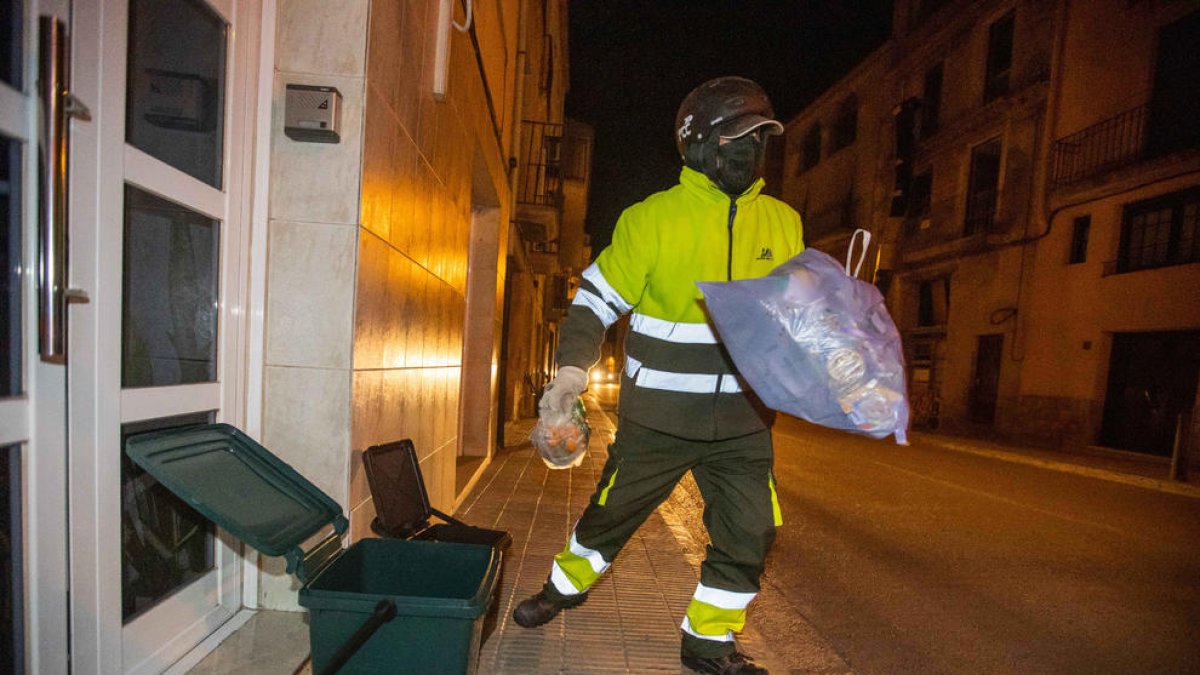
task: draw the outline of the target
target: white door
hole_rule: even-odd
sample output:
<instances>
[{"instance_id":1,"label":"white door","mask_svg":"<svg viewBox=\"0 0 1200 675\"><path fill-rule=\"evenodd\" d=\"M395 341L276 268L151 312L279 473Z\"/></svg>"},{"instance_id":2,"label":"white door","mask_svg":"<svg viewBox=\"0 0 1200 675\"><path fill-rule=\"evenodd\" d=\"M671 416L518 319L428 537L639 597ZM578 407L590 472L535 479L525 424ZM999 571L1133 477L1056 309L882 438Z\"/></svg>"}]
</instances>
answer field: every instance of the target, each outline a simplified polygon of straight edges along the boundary
<instances>
[{"instance_id":1,"label":"white door","mask_svg":"<svg viewBox=\"0 0 1200 675\"><path fill-rule=\"evenodd\" d=\"M87 292L89 302L72 306L68 348L69 507L72 668L77 673L162 672L232 616L241 604L241 545L135 467L123 453L124 438L141 432L215 421L244 425L247 296L253 96L256 71L258 4L244 0L75 0L72 15L72 82L75 95L91 108L91 122L74 126L70 180L71 231L71 285Z\"/></svg>"},{"instance_id":2,"label":"white door","mask_svg":"<svg viewBox=\"0 0 1200 675\"><path fill-rule=\"evenodd\" d=\"M63 301L61 280L53 282L64 253L53 214L47 214L44 228L40 219L39 196L53 190L39 191L39 155L49 148L39 131L39 15L66 16L66 5L45 0L9 1L0 10L0 672L54 673L67 671L67 579L65 483L65 368L61 351L61 304L39 302L40 289L58 290L57 302Z\"/></svg>"}]
</instances>

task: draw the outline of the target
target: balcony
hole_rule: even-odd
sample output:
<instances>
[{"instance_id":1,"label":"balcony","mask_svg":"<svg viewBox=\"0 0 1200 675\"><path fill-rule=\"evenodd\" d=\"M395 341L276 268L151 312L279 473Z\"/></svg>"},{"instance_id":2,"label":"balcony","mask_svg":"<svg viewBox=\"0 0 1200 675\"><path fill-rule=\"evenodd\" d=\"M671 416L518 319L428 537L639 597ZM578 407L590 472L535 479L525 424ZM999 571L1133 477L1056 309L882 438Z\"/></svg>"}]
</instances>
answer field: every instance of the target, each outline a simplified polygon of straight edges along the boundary
<instances>
[{"instance_id":1,"label":"balcony","mask_svg":"<svg viewBox=\"0 0 1200 675\"><path fill-rule=\"evenodd\" d=\"M1050 189L1055 190L1084 180L1105 172L1135 163L1147 157L1148 105L1141 105L1056 141L1052 147Z\"/></svg>"},{"instance_id":2,"label":"balcony","mask_svg":"<svg viewBox=\"0 0 1200 675\"><path fill-rule=\"evenodd\" d=\"M557 239L562 217L563 191L563 124L524 120L522 124L517 202L517 220L541 225L547 241Z\"/></svg>"},{"instance_id":3,"label":"balcony","mask_svg":"<svg viewBox=\"0 0 1200 675\"><path fill-rule=\"evenodd\" d=\"M584 265L584 223L590 179L592 141L593 137L590 126L569 120L566 124L526 120L522 124L520 155L522 162L518 165L517 208L516 221L523 239L532 246L531 251L538 267L555 270L561 265L574 270ZM552 256L560 259L551 264Z\"/></svg>"},{"instance_id":4,"label":"balcony","mask_svg":"<svg viewBox=\"0 0 1200 675\"><path fill-rule=\"evenodd\" d=\"M521 153L522 160L518 185L518 204L532 206L557 208L561 205L562 193L562 153L564 125L560 124L526 120L522 122Z\"/></svg>"}]
</instances>

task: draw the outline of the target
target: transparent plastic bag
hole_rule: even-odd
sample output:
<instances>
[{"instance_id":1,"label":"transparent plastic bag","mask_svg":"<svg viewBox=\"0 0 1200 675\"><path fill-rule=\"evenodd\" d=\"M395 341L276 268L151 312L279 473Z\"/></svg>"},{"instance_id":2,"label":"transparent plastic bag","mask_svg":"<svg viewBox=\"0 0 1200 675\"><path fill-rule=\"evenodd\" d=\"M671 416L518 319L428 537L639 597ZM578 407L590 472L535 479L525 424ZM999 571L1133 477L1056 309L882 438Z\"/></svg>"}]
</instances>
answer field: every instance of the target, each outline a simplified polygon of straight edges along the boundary
<instances>
[{"instance_id":1,"label":"transparent plastic bag","mask_svg":"<svg viewBox=\"0 0 1200 675\"><path fill-rule=\"evenodd\" d=\"M577 399L568 414L557 414L549 410L539 420L531 434L531 441L548 467L552 469L566 469L576 467L582 462L588 448L591 430L586 418L586 411L581 399Z\"/></svg>"},{"instance_id":2,"label":"transparent plastic bag","mask_svg":"<svg viewBox=\"0 0 1200 675\"><path fill-rule=\"evenodd\" d=\"M771 408L828 427L860 433L880 439L894 434L897 443L905 444L909 412L900 335L886 309L882 295L874 286L850 276L835 259L819 251L808 249L776 268L766 277L728 282L699 282L710 315L740 374L764 403Z\"/></svg>"}]
</instances>

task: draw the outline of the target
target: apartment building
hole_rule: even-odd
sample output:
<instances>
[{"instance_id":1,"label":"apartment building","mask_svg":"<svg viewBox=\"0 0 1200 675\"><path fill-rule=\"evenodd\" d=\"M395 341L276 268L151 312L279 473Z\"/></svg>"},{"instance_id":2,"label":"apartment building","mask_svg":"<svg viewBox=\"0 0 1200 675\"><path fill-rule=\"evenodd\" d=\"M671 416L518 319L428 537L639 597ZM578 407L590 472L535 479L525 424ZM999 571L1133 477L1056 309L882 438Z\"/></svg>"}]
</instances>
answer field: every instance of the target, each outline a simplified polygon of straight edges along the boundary
<instances>
[{"instance_id":1,"label":"apartment building","mask_svg":"<svg viewBox=\"0 0 1200 675\"><path fill-rule=\"evenodd\" d=\"M1028 320L1022 340L1026 359L1018 408L1032 434L1065 443L1086 443L1169 456L1177 435L1200 457L1197 373L1200 368L1200 101L1194 92L1200 69L1195 40L1200 33L1200 2L1129 2L1105 0L1067 4L1059 45L1061 60L1046 128L1047 148L1036 246L1028 271L1030 291L1022 308ZM1176 428L1191 419L1192 429Z\"/></svg>"},{"instance_id":2,"label":"apartment building","mask_svg":"<svg viewBox=\"0 0 1200 675\"><path fill-rule=\"evenodd\" d=\"M992 434L1047 445L1093 445L1169 456L1180 421L1196 405L1200 280L1190 190L1199 183L1195 99L1188 91L1198 72L1185 35L1194 36L1200 3L900 0L895 3L892 38L788 124L781 156L773 164L783 197L802 212L810 244L841 258L854 228L869 229L877 244L864 271L883 291L903 336L916 426Z\"/></svg>"},{"instance_id":3,"label":"apartment building","mask_svg":"<svg viewBox=\"0 0 1200 675\"><path fill-rule=\"evenodd\" d=\"M503 356L549 350L558 296L585 255L579 192L586 194L588 133L568 126L562 116L568 61L566 2L438 0L17 0L0 10L0 223L4 277L0 305L0 672L75 673L157 672L185 668L246 619L245 608L297 609L295 582L277 559L262 558L173 497L124 456L124 440L140 432L213 421L228 422L254 437L342 505L352 540L368 535L374 511L360 456L371 444L413 438L433 506L452 512L494 453L508 382L522 382L532 370ZM558 266L541 270L523 222L527 130L535 123L565 130L555 148L575 159L556 194ZM555 156L543 174L556 174L563 159Z\"/></svg>"}]
</instances>

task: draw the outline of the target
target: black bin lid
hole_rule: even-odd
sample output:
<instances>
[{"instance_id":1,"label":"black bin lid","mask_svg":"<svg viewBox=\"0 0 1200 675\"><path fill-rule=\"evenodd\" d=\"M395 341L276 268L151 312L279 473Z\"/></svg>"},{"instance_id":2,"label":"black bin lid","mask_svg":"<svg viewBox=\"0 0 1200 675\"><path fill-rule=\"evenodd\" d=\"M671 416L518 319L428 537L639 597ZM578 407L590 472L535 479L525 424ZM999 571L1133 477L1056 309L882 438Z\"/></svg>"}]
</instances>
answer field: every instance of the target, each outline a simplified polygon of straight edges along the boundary
<instances>
[{"instance_id":1,"label":"black bin lid","mask_svg":"<svg viewBox=\"0 0 1200 675\"><path fill-rule=\"evenodd\" d=\"M410 438L373 446L364 451L363 458L365 472L375 505L377 517L384 530L394 536L409 537L429 526L432 511L413 444Z\"/></svg>"},{"instance_id":2,"label":"black bin lid","mask_svg":"<svg viewBox=\"0 0 1200 675\"><path fill-rule=\"evenodd\" d=\"M209 519L265 555L302 558L301 544L332 522L338 536L346 530L347 522L335 501L268 450L231 425L218 423L132 435L126 442L126 452L130 458L167 488Z\"/></svg>"}]
</instances>

